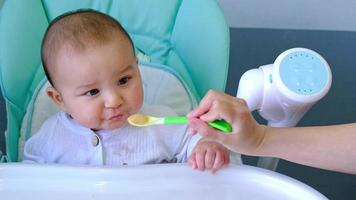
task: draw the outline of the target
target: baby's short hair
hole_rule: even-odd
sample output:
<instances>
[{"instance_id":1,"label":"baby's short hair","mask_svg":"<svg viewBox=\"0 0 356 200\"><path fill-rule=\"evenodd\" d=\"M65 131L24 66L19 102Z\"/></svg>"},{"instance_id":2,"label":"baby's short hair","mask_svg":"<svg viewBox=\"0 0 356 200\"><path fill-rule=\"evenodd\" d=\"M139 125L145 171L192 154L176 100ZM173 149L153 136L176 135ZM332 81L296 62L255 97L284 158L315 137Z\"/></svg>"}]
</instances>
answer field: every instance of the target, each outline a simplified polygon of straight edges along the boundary
<instances>
[{"instance_id":1,"label":"baby's short hair","mask_svg":"<svg viewBox=\"0 0 356 200\"><path fill-rule=\"evenodd\" d=\"M114 33L120 33L122 36L127 38L131 44L132 48L134 49L133 43L129 35L117 20L110 16L95 10L89 9L82 9L65 13L55 18L48 26L42 41L41 52L42 65L48 80L53 87L54 85L50 75L49 65L53 65L55 59L61 48L68 47L76 51L83 51L92 46L105 44L111 41Z\"/></svg>"}]
</instances>

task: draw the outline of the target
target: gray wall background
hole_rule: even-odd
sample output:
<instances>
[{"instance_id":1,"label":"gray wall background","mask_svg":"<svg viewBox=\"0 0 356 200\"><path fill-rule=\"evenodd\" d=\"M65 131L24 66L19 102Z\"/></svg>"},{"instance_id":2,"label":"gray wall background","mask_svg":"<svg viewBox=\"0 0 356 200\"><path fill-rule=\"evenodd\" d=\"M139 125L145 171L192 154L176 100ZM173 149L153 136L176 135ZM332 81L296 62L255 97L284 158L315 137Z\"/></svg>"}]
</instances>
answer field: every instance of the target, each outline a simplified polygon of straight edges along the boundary
<instances>
[{"instance_id":1,"label":"gray wall background","mask_svg":"<svg viewBox=\"0 0 356 200\"><path fill-rule=\"evenodd\" d=\"M356 122L356 80L354 76L356 72L356 0L300 0L296 1L274 0L265 1L255 0L218 0L226 16L230 26L231 43L230 54L230 65L228 81L226 92L235 95L239 79L246 70L266 64L273 63L275 58L284 50L295 47L304 47L312 49L320 53L328 62L332 68L333 78L333 83L329 94L312 108L301 121L298 126L325 125ZM281 161L278 167L278 172L297 179L316 189L331 199L353 199L356 195L356 176L322 170L296 164L285 161ZM0 96L0 127L1 133L5 129L6 121L5 109L2 98ZM255 165L256 157L243 156L244 163ZM3 134L0 134L0 150L4 150L4 141ZM265 122L255 114L256 117L261 123ZM0 6L4 0L0 0Z\"/></svg>"},{"instance_id":2,"label":"gray wall background","mask_svg":"<svg viewBox=\"0 0 356 200\"><path fill-rule=\"evenodd\" d=\"M218 0L224 12L231 27L236 28L257 28L280 29L291 29L314 30L327 30L356 31L356 16L355 12L356 8L356 1L352 0L299 0L295 1L277 0L270 0L266 1L256 0Z\"/></svg>"}]
</instances>

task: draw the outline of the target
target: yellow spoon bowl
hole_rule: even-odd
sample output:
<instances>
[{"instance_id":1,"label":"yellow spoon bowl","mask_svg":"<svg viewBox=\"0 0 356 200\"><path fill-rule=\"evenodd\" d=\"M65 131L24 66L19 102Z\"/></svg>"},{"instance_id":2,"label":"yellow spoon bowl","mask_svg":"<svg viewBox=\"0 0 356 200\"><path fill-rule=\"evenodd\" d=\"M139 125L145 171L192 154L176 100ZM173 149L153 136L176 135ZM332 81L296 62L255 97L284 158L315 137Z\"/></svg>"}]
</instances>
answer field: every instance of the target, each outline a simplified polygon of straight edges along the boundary
<instances>
[{"instance_id":1,"label":"yellow spoon bowl","mask_svg":"<svg viewBox=\"0 0 356 200\"><path fill-rule=\"evenodd\" d=\"M131 125L135 126L139 126L140 127L153 125L158 124L164 124L164 118L159 118L147 115L141 114L133 114L135 115L131 115L128 119L128 121Z\"/></svg>"}]
</instances>

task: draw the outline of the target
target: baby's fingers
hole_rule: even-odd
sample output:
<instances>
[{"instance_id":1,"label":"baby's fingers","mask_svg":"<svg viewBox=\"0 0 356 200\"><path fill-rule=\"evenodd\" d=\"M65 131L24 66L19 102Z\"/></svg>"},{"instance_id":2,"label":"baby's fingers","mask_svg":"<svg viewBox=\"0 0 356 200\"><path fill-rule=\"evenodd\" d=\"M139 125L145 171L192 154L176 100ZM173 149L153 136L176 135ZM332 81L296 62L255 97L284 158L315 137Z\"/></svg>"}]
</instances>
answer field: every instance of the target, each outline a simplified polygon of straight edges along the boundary
<instances>
[{"instance_id":1,"label":"baby's fingers","mask_svg":"<svg viewBox=\"0 0 356 200\"><path fill-rule=\"evenodd\" d=\"M189 158L188 160L188 164L194 169L198 168L197 167L196 160L196 154L193 152Z\"/></svg>"},{"instance_id":2,"label":"baby's fingers","mask_svg":"<svg viewBox=\"0 0 356 200\"><path fill-rule=\"evenodd\" d=\"M205 150L201 150L203 151L196 152L196 162L198 170L204 171L205 167L205 158L206 152Z\"/></svg>"},{"instance_id":3,"label":"baby's fingers","mask_svg":"<svg viewBox=\"0 0 356 200\"><path fill-rule=\"evenodd\" d=\"M213 167L216 156L215 154L217 153L215 151L207 150L207 152L205 156L205 168L208 169L212 169L212 167Z\"/></svg>"},{"instance_id":4,"label":"baby's fingers","mask_svg":"<svg viewBox=\"0 0 356 200\"><path fill-rule=\"evenodd\" d=\"M230 162L230 153L224 153L223 155L224 161L224 165L228 165Z\"/></svg>"},{"instance_id":5,"label":"baby's fingers","mask_svg":"<svg viewBox=\"0 0 356 200\"><path fill-rule=\"evenodd\" d=\"M224 155L220 152L216 152L216 156L215 159L214 164L211 171L213 172L211 173L214 173L223 166L225 165L225 160Z\"/></svg>"}]
</instances>

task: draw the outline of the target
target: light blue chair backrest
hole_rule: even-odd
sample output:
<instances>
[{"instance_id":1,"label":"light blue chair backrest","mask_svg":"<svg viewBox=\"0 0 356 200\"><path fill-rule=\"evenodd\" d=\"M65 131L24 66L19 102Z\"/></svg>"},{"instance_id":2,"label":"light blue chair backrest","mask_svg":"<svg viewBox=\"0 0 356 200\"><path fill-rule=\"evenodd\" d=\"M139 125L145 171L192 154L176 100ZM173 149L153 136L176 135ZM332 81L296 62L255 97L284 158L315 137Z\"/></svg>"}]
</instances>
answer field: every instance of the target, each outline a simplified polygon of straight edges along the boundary
<instances>
[{"instance_id":1,"label":"light blue chair backrest","mask_svg":"<svg viewBox=\"0 0 356 200\"><path fill-rule=\"evenodd\" d=\"M229 53L229 29L221 10L219 6L215 0L74 0L62 0L58 1L48 0L36 0L16 1L6 0L0 12L0 83L3 96L5 100L7 112L7 130L6 137L7 153L9 161L17 161L20 126L35 89L44 77L44 73L41 66L40 51L41 40L50 21L59 15L65 12L82 8L89 8L104 12L118 19L133 39L137 51L147 57L150 62L159 64L177 72L188 85L198 101L209 89L224 91L227 77Z\"/></svg>"}]
</instances>

